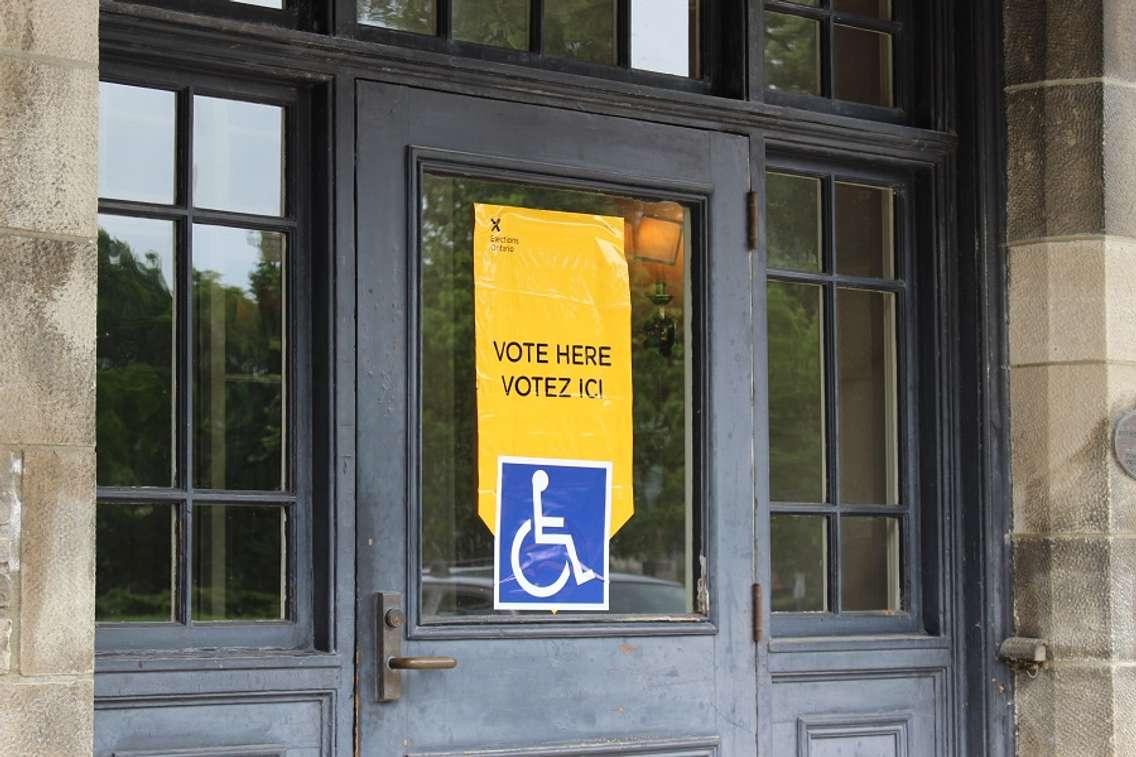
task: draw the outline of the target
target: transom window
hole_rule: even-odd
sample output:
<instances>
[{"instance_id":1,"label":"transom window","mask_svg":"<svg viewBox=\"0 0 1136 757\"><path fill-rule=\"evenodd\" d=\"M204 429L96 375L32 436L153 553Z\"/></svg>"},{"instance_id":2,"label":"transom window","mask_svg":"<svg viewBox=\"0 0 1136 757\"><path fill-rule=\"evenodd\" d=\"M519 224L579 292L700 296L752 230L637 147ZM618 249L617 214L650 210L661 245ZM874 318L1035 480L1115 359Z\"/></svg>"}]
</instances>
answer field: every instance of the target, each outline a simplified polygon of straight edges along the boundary
<instances>
[{"instance_id":1,"label":"transom window","mask_svg":"<svg viewBox=\"0 0 1136 757\"><path fill-rule=\"evenodd\" d=\"M810 168L804 171L771 169L766 176L768 275L767 289L772 579L772 611L801 619L910 615L916 604L908 574L913 563L913 492L905 466L913 457L903 440L910 405L903 389L907 371L902 324L909 307L908 265L899 236L901 187L875 177Z\"/></svg>"},{"instance_id":2,"label":"transom window","mask_svg":"<svg viewBox=\"0 0 1136 757\"><path fill-rule=\"evenodd\" d=\"M702 5L699 0L518 0L357 0L358 22L364 26L435 36L457 42L536 54L547 58L568 60L700 79Z\"/></svg>"},{"instance_id":3,"label":"transom window","mask_svg":"<svg viewBox=\"0 0 1136 757\"><path fill-rule=\"evenodd\" d=\"M290 281L296 280L299 216L287 179L295 156L288 134L296 103L287 93L241 95L191 84L146 85L105 80L100 85L99 252L97 412L98 538L96 615L99 623L164 626L182 643L193 628L256 622L280 623L279 644L292 642L297 618L295 534L308 517L301 506L307 489L306 468L297 465L296 396L304 388L294 364L296 334Z\"/></svg>"},{"instance_id":4,"label":"transom window","mask_svg":"<svg viewBox=\"0 0 1136 757\"><path fill-rule=\"evenodd\" d=\"M764 74L768 98L777 101L780 95L821 97L865 105L892 108L898 105L895 88L895 46L900 27L894 17L893 0L771 0L765 3L764 56Z\"/></svg>"}]
</instances>

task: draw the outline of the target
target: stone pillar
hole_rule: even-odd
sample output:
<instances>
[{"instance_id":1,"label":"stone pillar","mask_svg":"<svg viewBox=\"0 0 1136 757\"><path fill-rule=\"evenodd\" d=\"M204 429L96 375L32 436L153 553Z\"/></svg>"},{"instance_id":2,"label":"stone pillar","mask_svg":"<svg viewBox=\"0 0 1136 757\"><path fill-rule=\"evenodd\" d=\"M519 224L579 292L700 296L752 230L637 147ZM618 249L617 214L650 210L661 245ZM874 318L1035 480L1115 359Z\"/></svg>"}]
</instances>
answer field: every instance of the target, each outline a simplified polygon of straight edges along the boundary
<instances>
[{"instance_id":1,"label":"stone pillar","mask_svg":"<svg viewBox=\"0 0 1136 757\"><path fill-rule=\"evenodd\" d=\"M1006 101L1008 136L1008 229L1013 497L1014 611L1017 634L1049 638L1056 661L1036 679L1018 676L1016 703L1019 755L1136 755L1136 554L1136 482L1124 476L1111 451L1111 427L1120 414L1136 407L1136 4L1128 0L1005 0Z\"/></svg>"},{"instance_id":2,"label":"stone pillar","mask_svg":"<svg viewBox=\"0 0 1136 757\"><path fill-rule=\"evenodd\" d=\"M93 690L95 483L95 323L97 278L96 233L98 0L0 0L0 755L88 755L92 748Z\"/></svg>"}]
</instances>

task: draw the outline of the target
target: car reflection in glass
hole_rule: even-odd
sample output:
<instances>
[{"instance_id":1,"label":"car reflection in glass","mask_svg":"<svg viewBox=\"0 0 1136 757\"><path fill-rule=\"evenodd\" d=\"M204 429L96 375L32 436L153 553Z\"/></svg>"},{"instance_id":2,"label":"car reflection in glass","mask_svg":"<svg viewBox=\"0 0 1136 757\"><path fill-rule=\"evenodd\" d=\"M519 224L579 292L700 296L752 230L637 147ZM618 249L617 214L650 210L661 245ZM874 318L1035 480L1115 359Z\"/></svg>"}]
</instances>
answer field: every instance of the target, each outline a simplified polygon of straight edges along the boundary
<instances>
[{"instance_id":1,"label":"car reflection in glass","mask_svg":"<svg viewBox=\"0 0 1136 757\"><path fill-rule=\"evenodd\" d=\"M449 568L442 565L428 567L423 571L421 613L426 620L459 616L481 616L499 614L520 614L513 611L493 611L493 567L465 567ZM688 593L681 583L673 581L628 573L612 572L608 612L615 614L670 615L686 615L689 611Z\"/></svg>"}]
</instances>

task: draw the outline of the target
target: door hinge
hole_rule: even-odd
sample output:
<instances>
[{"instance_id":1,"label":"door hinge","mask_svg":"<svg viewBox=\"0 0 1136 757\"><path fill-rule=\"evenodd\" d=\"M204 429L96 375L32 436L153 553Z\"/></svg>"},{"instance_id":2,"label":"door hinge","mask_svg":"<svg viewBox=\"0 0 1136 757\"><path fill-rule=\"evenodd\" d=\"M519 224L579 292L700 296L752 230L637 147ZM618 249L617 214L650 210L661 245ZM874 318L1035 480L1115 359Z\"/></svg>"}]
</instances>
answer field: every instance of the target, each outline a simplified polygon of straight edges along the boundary
<instances>
[{"instance_id":1,"label":"door hinge","mask_svg":"<svg viewBox=\"0 0 1136 757\"><path fill-rule=\"evenodd\" d=\"M756 191L748 191L746 197L747 229L747 250L756 252L758 245L758 196Z\"/></svg>"},{"instance_id":2,"label":"door hinge","mask_svg":"<svg viewBox=\"0 0 1136 757\"><path fill-rule=\"evenodd\" d=\"M752 610L753 638L755 643L762 643L764 635L763 591L761 583L754 583L752 589Z\"/></svg>"}]
</instances>

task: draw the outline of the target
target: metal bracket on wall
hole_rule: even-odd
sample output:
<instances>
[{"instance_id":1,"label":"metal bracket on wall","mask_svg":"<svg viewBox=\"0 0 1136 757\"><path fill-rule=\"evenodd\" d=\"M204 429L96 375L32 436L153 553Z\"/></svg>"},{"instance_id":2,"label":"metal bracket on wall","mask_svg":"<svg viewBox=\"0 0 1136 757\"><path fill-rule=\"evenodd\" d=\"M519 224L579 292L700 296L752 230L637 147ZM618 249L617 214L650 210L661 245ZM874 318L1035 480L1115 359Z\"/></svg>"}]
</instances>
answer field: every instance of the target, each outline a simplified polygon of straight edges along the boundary
<instances>
[{"instance_id":1,"label":"metal bracket on wall","mask_svg":"<svg viewBox=\"0 0 1136 757\"><path fill-rule=\"evenodd\" d=\"M1011 637L1004 640L999 648L999 656L1010 669L1020 673L1025 673L1031 678L1035 678L1049 659L1048 642L1043 639L1023 637Z\"/></svg>"}]
</instances>

